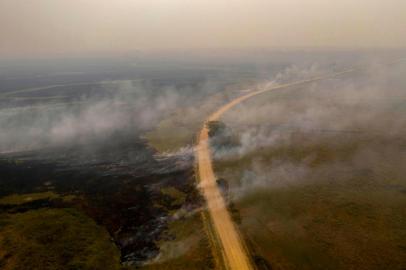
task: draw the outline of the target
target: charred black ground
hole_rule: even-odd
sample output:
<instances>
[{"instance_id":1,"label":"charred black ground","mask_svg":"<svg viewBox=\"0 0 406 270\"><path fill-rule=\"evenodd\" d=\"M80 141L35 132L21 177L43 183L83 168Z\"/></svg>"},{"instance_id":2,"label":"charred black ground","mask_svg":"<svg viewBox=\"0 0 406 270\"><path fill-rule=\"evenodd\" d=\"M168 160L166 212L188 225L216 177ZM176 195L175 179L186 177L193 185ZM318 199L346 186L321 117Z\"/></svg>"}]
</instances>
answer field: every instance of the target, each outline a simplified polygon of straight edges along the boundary
<instances>
[{"instance_id":1,"label":"charred black ground","mask_svg":"<svg viewBox=\"0 0 406 270\"><path fill-rule=\"evenodd\" d=\"M70 195L75 195L75 199L68 203L55 200L42 200L25 203L16 207L8 206L3 206L1 211L14 212L21 212L46 207L50 208L59 207L72 207L84 212L98 223L106 228L122 252L122 261L133 265L154 257L158 252L158 248L155 243L162 237L171 237L162 233L167 229L167 222L171 218L169 212L186 206L192 208L198 205L199 199L194 187L193 170L193 158L173 157L156 159L154 150L148 147L145 142L131 134L115 134L114 139L106 138L100 141L96 145L75 145L7 155L0 159L1 191L2 196L15 193L27 193L42 192L52 190L59 194ZM182 205L173 204L174 199L160 192L164 187L175 187L188 195L185 201ZM157 203L164 207L155 207ZM121 140L116 140L119 135Z\"/></svg>"}]
</instances>

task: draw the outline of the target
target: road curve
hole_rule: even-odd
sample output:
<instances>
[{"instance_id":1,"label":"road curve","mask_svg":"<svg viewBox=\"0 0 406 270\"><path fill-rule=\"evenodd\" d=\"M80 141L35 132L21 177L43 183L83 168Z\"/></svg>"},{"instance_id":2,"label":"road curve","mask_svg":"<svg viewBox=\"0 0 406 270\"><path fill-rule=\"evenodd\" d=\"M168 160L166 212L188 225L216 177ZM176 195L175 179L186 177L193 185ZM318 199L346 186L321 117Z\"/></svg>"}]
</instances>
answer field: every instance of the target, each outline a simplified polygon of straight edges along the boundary
<instances>
[{"instance_id":1,"label":"road curve","mask_svg":"<svg viewBox=\"0 0 406 270\"><path fill-rule=\"evenodd\" d=\"M263 90L254 91L235 99L221 107L207 118L199 134L197 145L195 152L197 159L197 165L200 189L206 201L212 227L214 231L217 243L220 249L226 269L236 270L255 269L248 254L243 240L238 230L234 224L228 211L226 203L216 183L216 177L213 170L209 142L209 138L207 124L208 122L217 120L227 111L236 105L252 97L268 91L300 85L329 78L354 71L354 69L350 69L344 71L324 76L271 87Z\"/></svg>"}]
</instances>

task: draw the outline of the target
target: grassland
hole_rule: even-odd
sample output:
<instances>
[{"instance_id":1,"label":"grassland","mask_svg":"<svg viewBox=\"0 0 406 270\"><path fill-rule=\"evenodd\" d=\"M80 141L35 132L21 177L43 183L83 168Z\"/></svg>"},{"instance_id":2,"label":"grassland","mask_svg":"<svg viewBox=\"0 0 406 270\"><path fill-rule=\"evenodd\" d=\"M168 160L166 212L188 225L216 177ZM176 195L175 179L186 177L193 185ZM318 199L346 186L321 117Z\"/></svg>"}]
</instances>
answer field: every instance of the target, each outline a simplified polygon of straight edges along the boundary
<instances>
[{"instance_id":1,"label":"grassland","mask_svg":"<svg viewBox=\"0 0 406 270\"><path fill-rule=\"evenodd\" d=\"M394 184L398 179L388 178L387 184L371 179L371 173L360 173L347 179L336 177L317 179L301 179L307 184L298 184L276 187L263 187L249 191L234 202L239 210L242 219L241 228L248 239L255 253L267 259L275 269L403 269L405 265L406 221L406 185ZM218 174L231 180L243 178L244 169L250 170L250 166L244 167L241 163L237 166L239 170L232 174L221 169L228 167L232 161L227 164L218 164Z\"/></svg>"},{"instance_id":2,"label":"grassland","mask_svg":"<svg viewBox=\"0 0 406 270\"><path fill-rule=\"evenodd\" d=\"M120 263L120 255L119 251L110 239L109 235L106 230L99 226L93 221L76 210L68 208L53 209L47 208L33 210L22 213L9 214L4 213L0 215L0 265L2 269L9 270L42 269L122 269Z\"/></svg>"},{"instance_id":3,"label":"grassland","mask_svg":"<svg viewBox=\"0 0 406 270\"><path fill-rule=\"evenodd\" d=\"M310 93L297 89L266 94L259 99L252 100L228 113L223 120L241 140L241 145L224 153L218 153L214 165L217 176L229 182L229 195L241 218L240 227L255 255L265 258L276 269L406 269L406 194L404 140L405 129L397 121L404 116L404 104L390 98L390 92L379 98L375 92L372 101L360 96L360 100L348 102L337 96L326 95L322 90L312 85ZM329 89L331 85L322 85Z\"/></svg>"}]
</instances>

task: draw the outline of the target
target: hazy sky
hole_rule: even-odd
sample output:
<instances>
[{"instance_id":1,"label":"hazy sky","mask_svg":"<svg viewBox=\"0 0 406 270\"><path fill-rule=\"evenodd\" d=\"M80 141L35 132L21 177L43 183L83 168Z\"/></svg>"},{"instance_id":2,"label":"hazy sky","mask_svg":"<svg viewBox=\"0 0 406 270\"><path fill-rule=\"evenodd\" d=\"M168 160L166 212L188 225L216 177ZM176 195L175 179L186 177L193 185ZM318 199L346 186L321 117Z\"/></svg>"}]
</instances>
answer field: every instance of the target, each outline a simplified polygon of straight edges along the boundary
<instances>
[{"instance_id":1,"label":"hazy sky","mask_svg":"<svg viewBox=\"0 0 406 270\"><path fill-rule=\"evenodd\" d=\"M134 50L180 48L281 47L301 47L305 46L332 47L406 47L406 0L0 0L0 55L17 55L71 53L125 52Z\"/></svg>"}]
</instances>

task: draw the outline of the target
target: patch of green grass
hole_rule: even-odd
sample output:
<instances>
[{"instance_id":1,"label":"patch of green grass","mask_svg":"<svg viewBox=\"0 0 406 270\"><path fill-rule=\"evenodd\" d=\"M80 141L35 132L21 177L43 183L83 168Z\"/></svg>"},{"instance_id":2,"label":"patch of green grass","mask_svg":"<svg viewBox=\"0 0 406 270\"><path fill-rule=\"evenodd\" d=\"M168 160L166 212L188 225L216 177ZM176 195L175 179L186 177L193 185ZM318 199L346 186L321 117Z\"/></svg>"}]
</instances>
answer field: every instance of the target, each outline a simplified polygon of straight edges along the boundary
<instances>
[{"instance_id":1,"label":"patch of green grass","mask_svg":"<svg viewBox=\"0 0 406 270\"><path fill-rule=\"evenodd\" d=\"M0 205L19 205L30 202L38 200L59 198L61 196L53 192L49 191L47 192L36 193L22 194L14 194L10 195L0 198Z\"/></svg>"},{"instance_id":2,"label":"patch of green grass","mask_svg":"<svg viewBox=\"0 0 406 270\"><path fill-rule=\"evenodd\" d=\"M170 152L175 151L185 146L193 143L196 132L198 125L191 125L188 127L180 126L171 119L166 119L159 123L159 125L152 131L147 133L145 136L152 147L160 152Z\"/></svg>"},{"instance_id":3,"label":"patch of green grass","mask_svg":"<svg viewBox=\"0 0 406 270\"><path fill-rule=\"evenodd\" d=\"M141 269L150 270L158 270L197 269L213 269L214 265L208 240L199 214L194 214L194 215L175 220L169 223L169 227L168 234L174 236L174 239L168 240L162 240L159 242L160 250L160 255L155 260L150 262Z\"/></svg>"},{"instance_id":4,"label":"patch of green grass","mask_svg":"<svg viewBox=\"0 0 406 270\"><path fill-rule=\"evenodd\" d=\"M70 202L76 198L78 197L75 195L60 195L56 193L51 191L46 191L48 192L31 193L23 194L13 194L0 198L0 205L22 205L22 204L31 202L39 200L49 200L60 199L65 202Z\"/></svg>"},{"instance_id":5,"label":"patch of green grass","mask_svg":"<svg viewBox=\"0 0 406 270\"><path fill-rule=\"evenodd\" d=\"M191 145L195 142L195 139L206 118L223 104L226 102L229 92L225 91L207 97L193 104L183 106L170 114L166 115L154 129L144 135L150 145L160 152L170 152L178 150L183 147Z\"/></svg>"},{"instance_id":6,"label":"patch of green grass","mask_svg":"<svg viewBox=\"0 0 406 270\"><path fill-rule=\"evenodd\" d=\"M174 187L167 187L161 189L161 193L169 196L174 200L172 203L173 206L178 206L182 205L185 201L186 197L186 194L180 191Z\"/></svg>"},{"instance_id":7,"label":"patch of green grass","mask_svg":"<svg viewBox=\"0 0 406 270\"><path fill-rule=\"evenodd\" d=\"M117 248L112 242L109 235L106 230L99 226L93 221L76 210L67 208L59 209L45 209L34 210L23 213L11 214L1 214L0 219L0 265L3 270L50 269L54 270L61 269L98 269L102 270L117 269L121 269L120 260L120 254Z\"/></svg>"}]
</instances>

